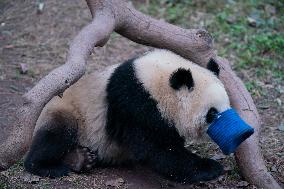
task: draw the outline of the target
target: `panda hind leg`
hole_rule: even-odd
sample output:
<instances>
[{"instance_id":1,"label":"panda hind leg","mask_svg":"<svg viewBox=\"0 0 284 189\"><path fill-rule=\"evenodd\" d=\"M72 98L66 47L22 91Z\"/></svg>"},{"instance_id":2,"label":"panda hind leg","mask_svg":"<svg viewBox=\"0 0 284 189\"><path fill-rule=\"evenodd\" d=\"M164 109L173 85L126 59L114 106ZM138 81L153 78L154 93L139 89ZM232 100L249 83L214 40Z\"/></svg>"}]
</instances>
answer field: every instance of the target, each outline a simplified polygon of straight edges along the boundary
<instances>
[{"instance_id":1,"label":"panda hind leg","mask_svg":"<svg viewBox=\"0 0 284 189\"><path fill-rule=\"evenodd\" d=\"M52 177L50 178L60 177L68 174L71 169L68 165L63 162L65 156L77 146L77 135L78 127L77 122L73 115L67 112L59 111L48 114L46 119L40 127L40 128L34 135L30 149L24 161L24 166L27 171L33 174L45 177Z\"/></svg>"},{"instance_id":2,"label":"panda hind leg","mask_svg":"<svg viewBox=\"0 0 284 189\"><path fill-rule=\"evenodd\" d=\"M64 164L68 165L69 168L73 171L77 173L88 172L94 167L98 165L99 165L99 160L97 151L95 152L91 151L89 148L80 146L77 146L77 147L70 151L64 158Z\"/></svg>"}]
</instances>

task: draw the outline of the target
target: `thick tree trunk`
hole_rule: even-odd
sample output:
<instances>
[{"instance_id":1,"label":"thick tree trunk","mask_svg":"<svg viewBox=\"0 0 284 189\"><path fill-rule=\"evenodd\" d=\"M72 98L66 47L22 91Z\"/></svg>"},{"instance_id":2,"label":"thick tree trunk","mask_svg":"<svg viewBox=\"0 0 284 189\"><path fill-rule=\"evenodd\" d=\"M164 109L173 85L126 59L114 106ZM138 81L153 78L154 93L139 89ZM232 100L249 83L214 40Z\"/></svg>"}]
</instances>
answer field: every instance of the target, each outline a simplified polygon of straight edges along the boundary
<instances>
[{"instance_id":1,"label":"thick tree trunk","mask_svg":"<svg viewBox=\"0 0 284 189\"><path fill-rule=\"evenodd\" d=\"M243 175L249 181L253 184L259 187L273 189L280 189L280 187L270 174L268 173L261 155L258 143L258 136L260 123L258 113L250 95L239 78L235 75L227 61L215 55L212 49L212 38L205 30L187 29L183 29L173 25L152 18L141 13L128 5L122 0L86 0L93 17L93 21L87 26L76 36L71 45L66 63L53 71L45 77L32 89L28 93L24 95L24 103L17 113L17 120L14 125L13 130L7 140L0 144L0 170L5 170L22 157L29 147L37 118L45 105L52 97L61 93L80 78L85 73L86 60L89 55L95 46L103 46L108 40L110 34L114 31L138 43L155 47L169 49L203 66L205 66L210 58L215 58L221 67L220 77L224 84L229 94L232 105L238 111L242 118L256 129L255 134L243 143L236 152L236 159Z\"/></svg>"},{"instance_id":2,"label":"thick tree trunk","mask_svg":"<svg viewBox=\"0 0 284 189\"><path fill-rule=\"evenodd\" d=\"M255 185L262 188L277 189L281 188L271 175L268 172L264 161L260 151L259 142L260 118L255 105L249 93L242 82L231 69L228 60L218 57L216 59L221 68L220 77L224 84L228 93L232 106L236 109L240 115L247 123L255 128L255 133L238 147L238 149L235 154L236 161L242 173L246 180Z\"/></svg>"}]
</instances>

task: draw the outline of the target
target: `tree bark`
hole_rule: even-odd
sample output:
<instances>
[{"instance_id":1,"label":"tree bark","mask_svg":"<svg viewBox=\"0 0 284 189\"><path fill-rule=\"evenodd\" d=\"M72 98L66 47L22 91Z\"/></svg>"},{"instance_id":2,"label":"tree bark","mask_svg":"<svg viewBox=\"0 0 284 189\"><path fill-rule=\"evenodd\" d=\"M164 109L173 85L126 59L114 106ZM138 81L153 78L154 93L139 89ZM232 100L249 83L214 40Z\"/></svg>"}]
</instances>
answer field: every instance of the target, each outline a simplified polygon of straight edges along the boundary
<instances>
[{"instance_id":1,"label":"tree bark","mask_svg":"<svg viewBox=\"0 0 284 189\"><path fill-rule=\"evenodd\" d=\"M236 75L232 70L228 61L220 57L217 57L216 60L220 67L220 78L224 84L229 96L231 104L238 112L239 114L247 123L255 128L255 133L240 145L237 150L235 154L235 158L240 169L242 173L246 180L255 185L261 188L277 189L281 188L271 175L269 174L262 156L259 145L260 117L258 113L255 105L251 96L245 87L243 83Z\"/></svg>"},{"instance_id":2,"label":"tree bark","mask_svg":"<svg viewBox=\"0 0 284 189\"><path fill-rule=\"evenodd\" d=\"M27 93L24 96L24 102L22 106L16 114L17 120L14 125L13 130L7 140L0 144L0 170L4 170L8 168L23 156L30 145L34 128L38 117L44 106L53 97L61 93L80 78L85 73L86 60L89 55L95 46L102 46L107 42L113 30L127 38L138 43L155 47L168 49L205 67L210 58L215 58L217 62L221 67L220 78L223 82L229 95L232 106L237 110L242 118L248 123L255 128L255 134L243 143L238 149L235 155L237 162L244 177L250 182L258 187L270 189L278 189L282 188L278 184L268 172L260 152L258 141L260 122L258 113L250 95L241 81L234 73L231 69L229 64L226 60L216 56L213 51L212 47L213 43L212 37L204 30L190 29L184 29L165 22L154 19L139 12L122 0L86 0L94 20L78 34L73 41L70 47L66 63L53 71L46 76Z\"/></svg>"}]
</instances>

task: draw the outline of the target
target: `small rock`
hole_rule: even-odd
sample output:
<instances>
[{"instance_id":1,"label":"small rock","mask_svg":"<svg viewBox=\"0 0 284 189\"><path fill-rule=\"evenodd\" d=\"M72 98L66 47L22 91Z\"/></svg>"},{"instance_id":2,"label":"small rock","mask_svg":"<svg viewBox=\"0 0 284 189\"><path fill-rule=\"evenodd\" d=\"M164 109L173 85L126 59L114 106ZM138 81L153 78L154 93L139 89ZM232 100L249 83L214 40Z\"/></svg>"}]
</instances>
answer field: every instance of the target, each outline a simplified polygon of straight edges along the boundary
<instances>
[{"instance_id":1,"label":"small rock","mask_svg":"<svg viewBox=\"0 0 284 189\"><path fill-rule=\"evenodd\" d=\"M112 186L118 188L122 186L125 182L122 178L117 178L119 179L110 180L106 181L105 184L107 186Z\"/></svg>"},{"instance_id":2,"label":"small rock","mask_svg":"<svg viewBox=\"0 0 284 189\"><path fill-rule=\"evenodd\" d=\"M224 37L224 42L227 43L231 42L230 39L226 37L225 39Z\"/></svg>"},{"instance_id":3,"label":"small rock","mask_svg":"<svg viewBox=\"0 0 284 189\"><path fill-rule=\"evenodd\" d=\"M265 84L266 89L267 88L274 89L276 87L274 85L270 84Z\"/></svg>"},{"instance_id":4,"label":"small rock","mask_svg":"<svg viewBox=\"0 0 284 189\"><path fill-rule=\"evenodd\" d=\"M20 63L20 73L22 74L26 74L28 71L28 65L23 63Z\"/></svg>"},{"instance_id":5,"label":"small rock","mask_svg":"<svg viewBox=\"0 0 284 189\"><path fill-rule=\"evenodd\" d=\"M14 48L14 45L7 45L3 47L5 48L3 49L10 49Z\"/></svg>"},{"instance_id":6,"label":"small rock","mask_svg":"<svg viewBox=\"0 0 284 189\"><path fill-rule=\"evenodd\" d=\"M2 22L1 25L3 27L6 25L5 22Z\"/></svg>"},{"instance_id":7,"label":"small rock","mask_svg":"<svg viewBox=\"0 0 284 189\"><path fill-rule=\"evenodd\" d=\"M218 160L226 158L226 156L222 154L216 154L212 157L211 158L211 159L216 160Z\"/></svg>"},{"instance_id":8,"label":"small rock","mask_svg":"<svg viewBox=\"0 0 284 189\"><path fill-rule=\"evenodd\" d=\"M218 177L218 182L220 182L220 183L224 181L225 178L224 175L222 175Z\"/></svg>"},{"instance_id":9,"label":"small rock","mask_svg":"<svg viewBox=\"0 0 284 189\"><path fill-rule=\"evenodd\" d=\"M12 36L12 32L10 31L4 30L3 32L2 30L2 35L7 36Z\"/></svg>"},{"instance_id":10,"label":"small rock","mask_svg":"<svg viewBox=\"0 0 284 189\"><path fill-rule=\"evenodd\" d=\"M31 87L25 87L25 90L26 92L31 90L33 88Z\"/></svg>"},{"instance_id":11,"label":"small rock","mask_svg":"<svg viewBox=\"0 0 284 189\"><path fill-rule=\"evenodd\" d=\"M225 166L224 168L224 172L225 171L227 172L232 170L234 169L230 166Z\"/></svg>"},{"instance_id":12,"label":"small rock","mask_svg":"<svg viewBox=\"0 0 284 189\"><path fill-rule=\"evenodd\" d=\"M6 79L6 76L4 75L0 75L0 80L2 80Z\"/></svg>"},{"instance_id":13,"label":"small rock","mask_svg":"<svg viewBox=\"0 0 284 189\"><path fill-rule=\"evenodd\" d=\"M273 6L269 4L266 4L265 7L265 12L267 12L271 14L272 15L276 14L276 8Z\"/></svg>"},{"instance_id":14,"label":"small rock","mask_svg":"<svg viewBox=\"0 0 284 189\"><path fill-rule=\"evenodd\" d=\"M166 186L172 188L176 187L176 183L169 181L166 183Z\"/></svg>"},{"instance_id":15,"label":"small rock","mask_svg":"<svg viewBox=\"0 0 284 189\"><path fill-rule=\"evenodd\" d=\"M41 14L43 11L44 7L44 3L43 2L39 2L41 3L38 3L37 10L37 14Z\"/></svg>"},{"instance_id":16,"label":"small rock","mask_svg":"<svg viewBox=\"0 0 284 189\"><path fill-rule=\"evenodd\" d=\"M12 91L19 92L21 90L15 85L10 85L9 87Z\"/></svg>"},{"instance_id":17,"label":"small rock","mask_svg":"<svg viewBox=\"0 0 284 189\"><path fill-rule=\"evenodd\" d=\"M271 107L268 105L263 104L261 105L256 106L260 109L269 109Z\"/></svg>"},{"instance_id":18,"label":"small rock","mask_svg":"<svg viewBox=\"0 0 284 189\"><path fill-rule=\"evenodd\" d=\"M236 17L233 15L231 15L227 17L226 20L228 24L232 24L236 22Z\"/></svg>"},{"instance_id":19,"label":"small rock","mask_svg":"<svg viewBox=\"0 0 284 189\"><path fill-rule=\"evenodd\" d=\"M249 183L245 181L241 181L237 183L237 186L240 187L245 187L249 185Z\"/></svg>"},{"instance_id":20,"label":"small rock","mask_svg":"<svg viewBox=\"0 0 284 189\"><path fill-rule=\"evenodd\" d=\"M284 121L283 124L282 122L278 128L280 131L284 131Z\"/></svg>"},{"instance_id":21,"label":"small rock","mask_svg":"<svg viewBox=\"0 0 284 189\"><path fill-rule=\"evenodd\" d=\"M264 138L260 138L259 141L261 144L265 144L266 143L266 139Z\"/></svg>"},{"instance_id":22,"label":"small rock","mask_svg":"<svg viewBox=\"0 0 284 189\"><path fill-rule=\"evenodd\" d=\"M277 172L277 169L275 165L273 166L272 166L270 170L272 171L270 172Z\"/></svg>"},{"instance_id":23,"label":"small rock","mask_svg":"<svg viewBox=\"0 0 284 189\"><path fill-rule=\"evenodd\" d=\"M249 25L253 27L256 27L257 25L256 19L252 18L253 17L248 17L247 20Z\"/></svg>"},{"instance_id":24,"label":"small rock","mask_svg":"<svg viewBox=\"0 0 284 189\"><path fill-rule=\"evenodd\" d=\"M40 178L39 176L33 175L28 173L24 173L24 175L22 177L23 181L27 183L34 184L39 182Z\"/></svg>"},{"instance_id":25,"label":"small rock","mask_svg":"<svg viewBox=\"0 0 284 189\"><path fill-rule=\"evenodd\" d=\"M284 92L284 86L279 85L277 88L277 89L282 95Z\"/></svg>"},{"instance_id":26,"label":"small rock","mask_svg":"<svg viewBox=\"0 0 284 189\"><path fill-rule=\"evenodd\" d=\"M279 98L278 98L275 100L280 107L281 107L282 103L281 99Z\"/></svg>"},{"instance_id":27,"label":"small rock","mask_svg":"<svg viewBox=\"0 0 284 189\"><path fill-rule=\"evenodd\" d=\"M93 185L94 188L99 188L96 182L96 180L94 180Z\"/></svg>"},{"instance_id":28,"label":"small rock","mask_svg":"<svg viewBox=\"0 0 284 189\"><path fill-rule=\"evenodd\" d=\"M237 3L233 0L228 0L226 1L230 4L235 4Z\"/></svg>"}]
</instances>

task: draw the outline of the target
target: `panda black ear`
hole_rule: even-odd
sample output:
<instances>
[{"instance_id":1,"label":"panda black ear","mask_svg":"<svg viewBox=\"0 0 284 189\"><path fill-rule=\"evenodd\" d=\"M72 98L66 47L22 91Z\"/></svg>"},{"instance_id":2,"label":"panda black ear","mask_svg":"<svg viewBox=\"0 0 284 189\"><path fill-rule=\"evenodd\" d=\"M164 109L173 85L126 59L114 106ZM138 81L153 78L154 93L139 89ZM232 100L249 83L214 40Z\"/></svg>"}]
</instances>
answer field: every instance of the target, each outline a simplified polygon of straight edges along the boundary
<instances>
[{"instance_id":1,"label":"panda black ear","mask_svg":"<svg viewBox=\"0 0 284 189\"><path fill-rule=\"evenodd\" d=\"M190 69L187 70L183 68L180 68L171 74L170 79L170 85L173 89L178 90L182 87L185 86L190 90L191 89L194 87L194 81L192 77L192 75Z\"/></svg>"},{"instance_id":2,"label":"panda black ear","mask_svg":"<svg viewBox=\"0 0 284 189\"><path fill-rule=\"evenodd\" d=\"M211 71L218 77L219 75L220 70L219 66L214 59L211 58L207 65L207 69Z\"/></svg>"}]
</instances>

